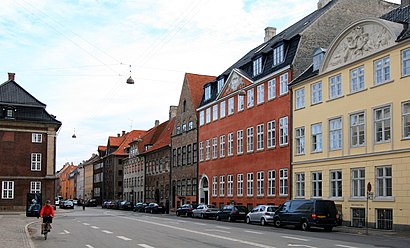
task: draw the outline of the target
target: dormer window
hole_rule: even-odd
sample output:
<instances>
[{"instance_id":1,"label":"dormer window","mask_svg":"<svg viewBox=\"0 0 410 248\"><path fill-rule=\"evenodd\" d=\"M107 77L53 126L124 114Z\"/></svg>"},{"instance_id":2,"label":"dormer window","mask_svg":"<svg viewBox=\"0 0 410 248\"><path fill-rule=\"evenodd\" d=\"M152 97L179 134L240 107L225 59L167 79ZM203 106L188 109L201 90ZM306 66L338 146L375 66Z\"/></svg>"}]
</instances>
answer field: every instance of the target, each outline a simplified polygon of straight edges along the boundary
<instances>
[{"instance_id":1,"label":"dormer window","mask_svg":"<svg viewBox=\"0 0 410 248\"><path fill-rule=\"evenodd\" d=\"M261 57L257 58L257 59L253 61L253 76L254 76L258 75L262 73L262 57Z\"/></svg>"},{"instance_id":2,"label":"dormer window","mask_svg":"<svg viewBox=\"0 0 410 248\"><path fill-rule=\"evenodd\" d=\"M7 107L9 108L3 109L5 112L5 118L10 119L14 119L15 117L15 110L11 107Z\"/></svg>"},{"instance_id":3,"label":"dormer window","mask_svg":"<svg viewBox=\"0 0 410 248\"><path fill-rule=\"evenodd\" d=\"M219 78L218 81L218 93L221 91L224 85L224 78L222 77L223 78Z\"/></svg>"},{"instance_id":4,"label":"dormer window","mask_svg":"<svg viewBox=\"0 0 410 248\"><path fill-rule=\"evenodd\" d=\"M206 87L205 85L205 99L203 100L207 100L211 98L211 85L207 85Z\"/></svg>"},{"instance_id":5,"label":"dormer window","mask_svg":"<svg viewBox=\"0 0 410 248\"><path fill-rule=\"evenodd\" d=\"M284 46L283 44L273 49L273 66L275 66L283 62L284 60Z\"/></svg>"}]
</instances>

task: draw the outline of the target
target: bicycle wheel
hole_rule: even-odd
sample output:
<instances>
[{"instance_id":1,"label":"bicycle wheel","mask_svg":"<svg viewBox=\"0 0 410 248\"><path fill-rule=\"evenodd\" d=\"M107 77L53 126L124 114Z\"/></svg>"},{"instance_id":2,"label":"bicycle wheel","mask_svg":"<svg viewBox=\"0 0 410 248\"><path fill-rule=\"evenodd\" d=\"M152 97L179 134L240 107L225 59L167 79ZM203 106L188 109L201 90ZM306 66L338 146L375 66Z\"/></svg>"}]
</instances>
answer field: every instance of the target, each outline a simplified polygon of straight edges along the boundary
<instances>
[{"instance_id":1,"label":"bicycle wheel","mask_svg":"<svg viewBox=\"0 0 410 248\"><path fill-rule=\"evenodd\" d=\"M44 239L47 240L47 236L48 232L46 229L44 232Z\"/></svg>"}]
</instances>

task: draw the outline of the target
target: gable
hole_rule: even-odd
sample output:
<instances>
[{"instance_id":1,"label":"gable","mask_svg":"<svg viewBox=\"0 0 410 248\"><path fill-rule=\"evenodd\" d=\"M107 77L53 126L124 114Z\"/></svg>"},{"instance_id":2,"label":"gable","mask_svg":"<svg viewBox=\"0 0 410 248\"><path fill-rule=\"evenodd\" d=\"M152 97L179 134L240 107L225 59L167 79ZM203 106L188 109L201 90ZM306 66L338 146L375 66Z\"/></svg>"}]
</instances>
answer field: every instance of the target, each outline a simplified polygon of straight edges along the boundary
<instances>
[{"instance_id":1,"label":"gable","mask_svg":"<svg viewBox=\"0 0 410 248\"><path fill-rule=\"evenodd\" d=\"M18 105L22 106L39 107L44 108L47 106L46 105L39 101L14 81L6 81L6 82L0 85L0 103L4 104L8 104L18 106Z\"/></svg>"},{"instance_id":2,"label":"gable","mask_svg":"<svg viewBox=\"0 0 410 248\"><path fill-rule=\"evenodd\" d=\"M369 18L356 22L347 28L337 37L334 40L330 46L326 55L320 71L322 73L338 68L344 65L349 64L395 45L396 41L403 29L403 25L401 24L375 18Z\"/></svg>"},{"instance_id":3,"label":"gable","mask_svg":"<svg viewBox=\"0 0 410 248\"><path fill-rule=\"evenodd\" d=\"M221 92L217 98L217 99L222 98L231 94L248 86L249 85L253 84L253 81L244 75L244 73L241 73L241 71L237 69L233 69L230 74Z\"/></svg>"}]
</instances>

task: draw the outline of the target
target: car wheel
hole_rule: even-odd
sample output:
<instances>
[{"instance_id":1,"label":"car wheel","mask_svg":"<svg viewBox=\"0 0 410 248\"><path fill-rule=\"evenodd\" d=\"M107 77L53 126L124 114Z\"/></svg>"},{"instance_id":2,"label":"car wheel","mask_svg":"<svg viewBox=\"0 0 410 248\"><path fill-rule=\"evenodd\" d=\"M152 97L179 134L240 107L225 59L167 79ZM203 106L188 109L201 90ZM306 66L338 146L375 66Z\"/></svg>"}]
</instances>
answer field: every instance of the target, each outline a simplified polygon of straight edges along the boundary
<instances>
[{"instance_id":1,"label":"car wheel","mask_svg":"<svg viewBox=\"0 0 410 248\"><path fill-rule=\"evenodd\" d=\"M151 214L155 213L153 212L155 211L151 210Z\"/></svg>"},{"instance_id":2,"label":"car wheel","mask_svg":"<svg viewBox=\"0 0 410 248\"><path fill-rule=\"evenodd\" d=\"M266 221L263 217L260 222L261 226L265 226L266 225Z\"/></svg>"},{"instance_id":3,"label":"car wheel","mask_svg":"<svg viewBox=\"0 0 410 248\"><path fill-rule=\"evenodd\" d=\"M304 220L301 225L302 230L304 231L308 231L310 227L307 221L305 220Z\"/></svg>"},{"instance_id":4,"label":"car wheel","mask_svg":"<svg viewBox=\"0 0 410 248\"><path fill-rule=\"evenodd\" d=\"M216 218L217 221L220 221L221 219L219 215L217 215Z\"/></svg>"},{"instance_id":5,"label":"car wheel","mask_svg":"<svg viewBox=\"0 0 410 248\"><path fill-rule=\"evenodd\" d=\"M324 230L328 232L331 232L333 228L332 226L327 226L329 227L325 227Z\"/></svg>"},{"instance_id":6,"label":"car wheel","mask_svg":"<svg viewBox=\"0 0 410 248\"><path fill-rule=\"evenodd\" d=\"M251 224L250 218L248 217L246 217L246 222L247 224Z\"/></svg>"},{"instance_id":7,"label":"car wheel","mask_svg":"<svg viewBox=\"0 0 410 248\"><path fill-rule=\"evenodd\" d=\"M176 212L176 216L180 216L180 213L178 212Z\"/></svg>"},{"instance_id":8,"label":"car wheel","mask_svg":"<svg viewBox=\"0 0 410 248\"><path fill-rule=\"evenodd\" d=\"M228 216L228 220L227 218L228 222L232 222L233 220L231 216Z\"/></svg>"},{"instance_id":9,"label":"car wheel","mask_svg":"<svg viewBox=\"0 0 410 248\"><path fill-rule=\"evenodd\" d=\"M275 218L277 219L274 219L274 226L278 228L281 227L282 223L281 225L281 222L279 218Z\"/></svg>"}]
</instances>

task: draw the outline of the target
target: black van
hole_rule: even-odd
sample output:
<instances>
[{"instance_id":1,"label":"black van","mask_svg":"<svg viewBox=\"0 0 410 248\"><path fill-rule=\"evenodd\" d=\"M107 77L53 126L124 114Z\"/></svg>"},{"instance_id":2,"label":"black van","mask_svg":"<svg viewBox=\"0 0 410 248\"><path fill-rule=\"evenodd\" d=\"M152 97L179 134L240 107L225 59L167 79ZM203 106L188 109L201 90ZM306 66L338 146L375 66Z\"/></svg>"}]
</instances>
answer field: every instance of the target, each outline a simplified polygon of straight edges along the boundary
<instances>
[{"instance_id":1,"label":"black van","mask_svg":"<svg viewBox=\"0 0 410 248\"><path fill-rule=\"evenodd\" d=\"M289 200L284 203L276 210L274 218L274 226L279 227L285 225L294 225L303 229L301 230L309 230L310 227L314 226L319 227L323 227L327 231L332 231L333 227L337 226L338 220L338 213L334 201L328 200L310 199L312 200Z\"/></svg>"}]
</instances>

